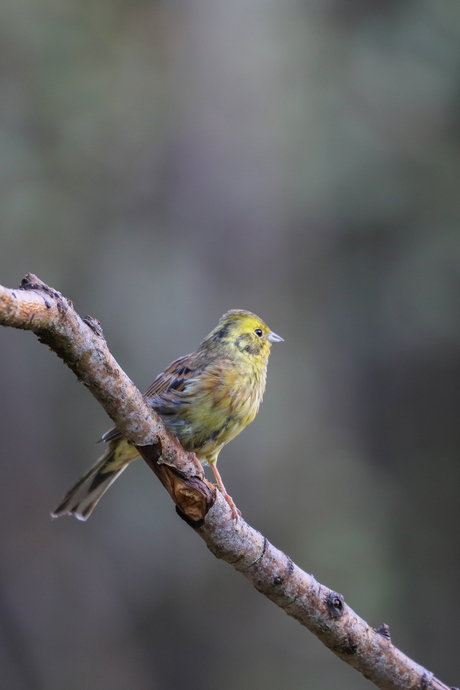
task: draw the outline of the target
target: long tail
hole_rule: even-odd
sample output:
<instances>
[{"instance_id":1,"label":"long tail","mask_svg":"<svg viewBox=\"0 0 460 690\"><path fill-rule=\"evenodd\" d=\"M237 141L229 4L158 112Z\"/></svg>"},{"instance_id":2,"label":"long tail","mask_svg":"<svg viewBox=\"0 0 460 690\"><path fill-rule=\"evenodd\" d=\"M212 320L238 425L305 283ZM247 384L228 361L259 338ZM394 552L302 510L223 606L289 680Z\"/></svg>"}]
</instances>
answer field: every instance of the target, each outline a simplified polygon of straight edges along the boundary
<instances>
[{"instance_id":1,"label":"long tail","mask_svg":"<svg viewBox=\"0 0 460 690\"><path fill-rule=\"evenodd\" d=\"M96 463L69 491L51 514L53 518L65 515L74 515L77 519L85 521L91 514L101 497L132 460L138 457L137 451L124 440L113 441L106 451Z\"/></svg>"}]
</instances>

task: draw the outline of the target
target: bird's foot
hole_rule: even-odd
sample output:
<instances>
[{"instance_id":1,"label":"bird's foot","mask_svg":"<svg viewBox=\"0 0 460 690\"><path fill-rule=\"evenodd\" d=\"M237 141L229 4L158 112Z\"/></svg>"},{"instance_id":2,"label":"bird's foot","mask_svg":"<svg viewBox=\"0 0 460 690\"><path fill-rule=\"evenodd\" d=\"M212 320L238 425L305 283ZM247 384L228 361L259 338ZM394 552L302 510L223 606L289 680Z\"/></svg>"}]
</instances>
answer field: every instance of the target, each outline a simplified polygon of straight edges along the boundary
<instances>
[{"instance_id":1,"label":"bird's foot","mask_svg":"<svg viewBox=\"0 0 460 690\"><path fill-rule=\"evenodd\" d=\"M215 478L217 482L217 486L220 491L227 502L231 510L232 514L232 520L236 523L238 519L238 515L241 515L241 512L237 509L235 504L233 500L226 490L216 466L215 462L211 464L211 465Z\"/></svg>"},{"instance_id":2,"label":"bird's foot","mask_svg":"<svg viewBox=\"0 0 460 690\"><path fill-rule=\"evenodd\" d=\"M217 487L220 491L227 502L232 512L232 517L233 521L237 522L239 516L241 516L241 512L236 506L232 498L226 491L224 487L217 485Z\"/></svg>"},{"instance_id":3,"label":"bird's foot","mask_svg":"<svg viewBox=\"0 0 460 690\"><path fill-rule=\"evenodd\" d=\"M190 455L193 462L198 472L198 474L202 479L204 476L204 471L203 467L201 463L198 459L195 453L191 452Z\"/></svg>"}]
</instances>

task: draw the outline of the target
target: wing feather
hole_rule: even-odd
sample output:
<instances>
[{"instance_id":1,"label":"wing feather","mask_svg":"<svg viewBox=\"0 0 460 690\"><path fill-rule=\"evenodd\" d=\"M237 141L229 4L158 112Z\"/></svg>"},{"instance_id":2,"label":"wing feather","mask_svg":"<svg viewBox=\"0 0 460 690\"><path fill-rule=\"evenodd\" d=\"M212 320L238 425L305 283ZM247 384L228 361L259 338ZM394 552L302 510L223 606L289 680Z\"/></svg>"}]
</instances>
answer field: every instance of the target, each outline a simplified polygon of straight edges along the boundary
<instances>
[{"instance_id":1,"label":"wing feather","mask_svg":"<svg viewBox=\"0 0 460 690\"><path fill-rule=\"evenodd\" d=\"M171 363L154 381L144 394L143 398L150 399L156 399L160 398L168 407L175 404L186 402L183 397L172 392L182 393L189 382L200 373L200 368L197 364L196 359L196 353L187 355L183 356ZM115 425L102 436L99 442L109 442L123 437ZM168 395L169 391L174 394Z\"/></svg>"}]
</instances>

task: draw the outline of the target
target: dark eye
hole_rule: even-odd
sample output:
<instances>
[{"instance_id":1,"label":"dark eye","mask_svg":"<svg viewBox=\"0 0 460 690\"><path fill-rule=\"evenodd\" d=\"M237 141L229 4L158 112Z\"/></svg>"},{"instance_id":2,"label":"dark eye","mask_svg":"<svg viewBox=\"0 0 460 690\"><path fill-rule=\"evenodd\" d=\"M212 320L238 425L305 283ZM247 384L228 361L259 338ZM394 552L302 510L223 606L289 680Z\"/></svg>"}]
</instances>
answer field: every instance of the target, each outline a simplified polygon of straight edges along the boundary
<instances>
[{"instance_id":1,"label":"dark eye","mask_svg":"<svg viewBox=\"0 0 460 690\"><path fill-rule=\"evenodd\" d=\"M262 329L258 328L253 332L259 337L262 337L263 333Z\"/></svg>"}]
</instances>

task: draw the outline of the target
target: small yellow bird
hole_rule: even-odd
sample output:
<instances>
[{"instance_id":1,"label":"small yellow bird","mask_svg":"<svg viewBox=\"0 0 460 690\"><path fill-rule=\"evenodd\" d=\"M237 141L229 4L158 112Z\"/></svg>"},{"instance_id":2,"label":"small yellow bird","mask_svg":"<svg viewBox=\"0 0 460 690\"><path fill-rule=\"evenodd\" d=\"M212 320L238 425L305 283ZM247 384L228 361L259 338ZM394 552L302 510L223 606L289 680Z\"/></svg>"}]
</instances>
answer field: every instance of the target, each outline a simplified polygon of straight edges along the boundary
<instances>
[{"instance_id":1,"label":"small yellow bird","mask_svg":"<svg viewBox=\"0 0 460 690\"><path fill-rule=\"evenodd\" d=\"M219 488L230 505L235 520L237 515L236 506L226 491L216 466L217 459L222 447L243 430L256 416L265 390L267 365L271 344L284 340L271 331L262 320L250 312L242 310L231 310L221 317L217 326L202 342L196 352L179 358L157 377L143 396L163 420L165 425L178 439L185 450L194 453L202 463L211 465ZM140 457L136 449L123 437L116 427L112 427L100 440L110 444L107 450L97 462L67 494L52 513L52 518L67 514L86 520L106 490L129 464Z\"/></svg>"}]
</instances>

